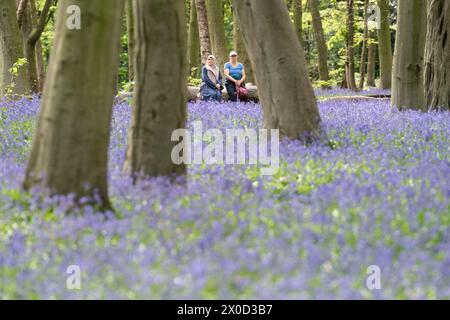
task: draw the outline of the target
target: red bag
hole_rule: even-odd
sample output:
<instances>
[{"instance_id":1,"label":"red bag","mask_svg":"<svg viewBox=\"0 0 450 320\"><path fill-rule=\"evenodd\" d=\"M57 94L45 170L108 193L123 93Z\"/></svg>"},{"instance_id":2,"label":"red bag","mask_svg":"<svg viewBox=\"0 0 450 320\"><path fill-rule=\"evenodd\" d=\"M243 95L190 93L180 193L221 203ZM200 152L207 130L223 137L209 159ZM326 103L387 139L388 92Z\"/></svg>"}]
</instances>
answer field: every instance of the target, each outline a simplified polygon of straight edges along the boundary
<instances>
[{"instance_id":1,"label":"red bag","mask_svg":"<svg viewBox=\"0 0 450 320\"><path fill-rule=\"evenodd\" d=\"M249 92L247 88L243 87L238 87L236 86L237 97L238 101L240 101L247 102L249 99Z\"/></svg>"}]
</instances>

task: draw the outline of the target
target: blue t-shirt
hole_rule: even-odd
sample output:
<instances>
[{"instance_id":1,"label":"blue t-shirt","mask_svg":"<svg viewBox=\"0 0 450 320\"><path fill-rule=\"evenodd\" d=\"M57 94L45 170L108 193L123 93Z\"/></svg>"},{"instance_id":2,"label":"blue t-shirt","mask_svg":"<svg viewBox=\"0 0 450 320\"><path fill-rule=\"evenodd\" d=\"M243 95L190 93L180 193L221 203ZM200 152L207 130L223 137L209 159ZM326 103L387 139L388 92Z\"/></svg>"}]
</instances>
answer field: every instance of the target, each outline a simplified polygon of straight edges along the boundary
<instances>
[{"instance_id":1,"label":"blue t-shirt","mask_svg":"<svg viewBox=\"0 0 450 320\"><path fill-rule=\"evenodd\" d=\"M229 62L225 64L224 69L228 69L230 73L230 76L236 80L241 80L243 76L243 73L244 67L242 63L238 63L238 65L234 67L233 68L232 64Z\"/></svg>"}]
</instances>

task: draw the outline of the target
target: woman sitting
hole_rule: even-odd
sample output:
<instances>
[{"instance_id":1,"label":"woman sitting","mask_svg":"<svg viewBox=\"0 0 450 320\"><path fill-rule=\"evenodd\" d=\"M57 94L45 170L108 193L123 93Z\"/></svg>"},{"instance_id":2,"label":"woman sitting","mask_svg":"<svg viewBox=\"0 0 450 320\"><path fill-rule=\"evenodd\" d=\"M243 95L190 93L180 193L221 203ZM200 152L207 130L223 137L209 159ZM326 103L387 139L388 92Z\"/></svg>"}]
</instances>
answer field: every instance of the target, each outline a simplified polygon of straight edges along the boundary
<instances>
[{"instance_id":1,"label":"woman sitting","mask_svg":"<svg viewBox=\"0 0 450 320\"><path fill-rule=\"evenodd\" d=\"M202 70L202 80L203 82L200 89L200 96L203 101L222 101L222 92L223 88L222 83L222 76L219 69L216 65L216 58L211 54L208 58L207 63Z\"/></svg>"},{"instance_id":2,"label":"woman sitting","mask_svg":"<svg viewBox=\"0 0 450 320\"><path fill-rule=\"evenodd\" d=\"M246 87L244 82L246 78L245 69L242 63L238 63L238 56L236 52L232 51L229 56L231 60L225 64L224 69L224 73L226 77L225 87L226 87L229 97L230 101L237 102L237 88L242 87Z\"/></svg>"}]
</instances>

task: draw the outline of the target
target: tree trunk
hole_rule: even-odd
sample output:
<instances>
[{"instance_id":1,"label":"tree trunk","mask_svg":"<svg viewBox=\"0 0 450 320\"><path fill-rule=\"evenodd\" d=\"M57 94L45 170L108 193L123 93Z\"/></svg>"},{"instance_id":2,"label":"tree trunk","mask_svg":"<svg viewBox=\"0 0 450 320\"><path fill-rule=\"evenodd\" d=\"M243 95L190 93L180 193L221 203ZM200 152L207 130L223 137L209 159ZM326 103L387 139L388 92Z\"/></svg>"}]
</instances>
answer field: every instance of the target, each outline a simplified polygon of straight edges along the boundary
<instances>
[{"instance_id":1,"label":"tree trunk","mask_svg":"<svg viewBox=\"0 0 450 320\"><path fill-rule=\"evenodd\" d=\"M345 65L347 87L352 90L357 90L355 78L354 53L354 0L347 0L347 36L346 53L347 51L346 58L346 67Z\"/></svg>"},{"instance_id":2,"label":"tree trunk","mask_svg":"<svg viewBox=\"0 0 450 320\"><path fill-rule=\"evenodd\" d=\"M23 10L19 17L20 27L23 39L24 51L25 57L27 60L27 65L28 85L31 93L39 93L40 89L38 76L36 46L45 27L47 17L53 0L46 0L41 14L37 22L33 20L32 9L33 5L35 5L34 0L24 1L15 0L19 6L19 10Z\"/></svg>"},{"instance_id":3,"label":"tree trunk","mask_svg":"<svg viewBox=\"0 0 450 320\"><path fill-rule=\"evenodd\" d=\"M80 0L60 0L58 7L58 13L54 45L43 96L41 109L34 138L24 184L26 190L37 185L53 194L62 195L74 194L76 198L87 197L94 199L106 208L110 207L107 190L107 156L115 74L118 67L119 50L117 45L120 35L124 1L120 0L111 1L106 7L102 1ZM70 5L76 5L80 7L82 15L82 32L66 28L66 8Z\"/></svg>"},{"instance_id":4,"label":"tree trunk","mask_svg":"<svg viewBox=\"0 0 450 320\"><path fill-rule=\"evenodd\" d=\"M24 95L28 94L27 76L26 67L23 66L18 68L16 73L9 72L19 60L19 59L24 58L23 46L16 15L16 5L14 0L0 0L0 44L2 55L2 67L0 79L0 95Z\"/></svg>"},{"instance_id":5,"label":"tree trunk","mask_svg":"<svg viewBox=\"0 0 450 320\"><path fill-rule=\"evenodd\" d=\"M207 58L211 53L211 46L209 29L208 24L207 10L206 9L205 0L195 0L196 7L197 11L198 25L199 29L200 43L202 63L206 65Z\"/></svg>"},{"instance_id":6,"label":"tree trunk","mask_svg":"<svg viewBox=\"0 0 450 320\"><path fill-rule=\"evenodd\" d=\"M428 27L426 39L425 60L424 82L427 106L433 109L437 109L450 110L450 2L447 0L435 0L428 2Z\"/></svg>"},{"instance_id":7,"label":"tree trunk","mask_svg":"<svg viewBox=\"0 0 450 320\"><path fill-rule=\"evenodd\" d=\"M239 55L239 59L245 67L246 78L246 82L255 84L254 74L252 65L248 55L247 50L243 41L242 35L242 31L240 27L239 22L235 14L233 14L233 32L234 44L234 48Z\"/></svg>"},{"instance_id":8,"label":"tree trunk","mask_svg":"<svg viewBox=\"0 0 450 320\"><path fill-rule=\"evenodd\" d=\"M217 65L222 69L226 61L228 61L228 56L227 52L225 30L224 26L223 5L223 1L211 0L205 0L205 3L207 11L208 25L210 37L212 53L216 56Z\"/></svg>"},{"instance_id":9,"label":"tree trunk","mask_svg":"<svg viewBox=\"0 0 450 320\"><path fill-rule=\"evenodd\" d=\"M362 48L361 52L360 69L360 79L358 87L361 91L364 87L364 85L366 70L366 62L368 42L369 35L368 22L368 10L369 0L365 0L363 9L364 11L363 17L364 21L364 30Z\"/></svg>"},{"instance_id":10,"label":"tree trunk","mask_svg":"<svg viewBox=\"0 0 450 320\"><path fill-rule=\"evenodd\" d=\"M44 62L42 45L41 40L38 40L36 44L36 64L38 83L39 89L39 93L42 93L44 85L45 79L45 66ZM33 22L33 28L37 27L38 20L37 13L36 4L35 0L31 0L30 5L31 14L31 18Z\"/></svg>"},{"instance_id":11,"label":"tree trunk","mask_svg":"<svg viewBox=\"0 0 450 320\"><path fill-rule=\"evenodd\" d=\"M311 13L314 36L317 45L318 55L318 63L319 79L324 82L321 86L323 88L329 88L329 83L328 85L329 77L329 73L327 64L328 60L328 51L324 35L320 13L318 0L308 0L309 7Z\"/></svg>"},{"instance_id":12,"label":"tree trunk","mask_svg":"<svg viewBox=\"0 0 450 320\"><path fill-rule=\"evenodd\" d=\"M397 107L401 110L406 109L412 109L426 111L423 82L423 66L425 42L426 30L426 2L422 0L399 0L398 5L396 42L394 56L392 82L391 105Z\"/></svg>"},{"instance_id":13,"label":"tree trunk","mask_svg":"<svg viewBox=\"0 0 450 320\"><path fill-rule=\"evenodd\" d=\"M253 65L263 111L264 122L266 129L280 129L280 135L295 139L304 139L308 137L318 137L320 133L320 117L313 89L308 76L304 52L299 42L292 24L289 20L288 10L283 0L234 0L233 4L234 10L243 32L243 38Z\"/></svg>"},{"instance_id":14,"label":"tree trunk","mask_svg":"<svg viewBox=\"0 0 450 320\"><path fill-rule=\"evenodd\" d=\"M156 176L178 174L185 174L186 168L184 164L177 165L171 160L172 149L179 143L170 141L174 130L184 128L186 120L186 81L187 71L186 52L187 48L186 39L184 3L178 0L135 0L137 42L136 69L136 88L135 102L131 132L131 144L128 151L128 165L135 180L141 175L146 176ZM164 66L163 72L160 67Z\"/></svg>"},{"instance_id":15,"label":"tree trunk","mask_svg":"<svg viewBox=\"0 0 450 320\"><path fill-rule=\"evenodd\" d=\"M195 0L190 0L190 21L189 25L188 46L188 54L189 70L190 74L194 68L198 69L201 65L200 48L200 43L197 13L195 2Z\"/></svg>"},{"instance_id":16,"label":"tree trunk","mask_svg":"<svg viewBox=\"0 0 450 320\"><path fill-rule=\"evenodd\" d=\"M130 82L134 81L134 59L135 51L134 53L135 47L135 25L133 7L132 0L126 0L126 19L127 23L128 45L128 81Z\"/></svg>"},{"instance_id":17,"label":"tree trunk","mask_svg":"<svg viewBox=\"0 0 450 320\"><path fill-rule=\"evenodd\" d=\"M378 32L378 46L379 50L380 72L380 87L383 89L391 89L392 67L392 51L391 40L389 12L389 5L388 0L378 0L378 5L380 8L380 20L381 18L380 29Z\"/></svg>"},{"instance_id":18,"label":"tree trunk","mask_svg":"<svg viewBox=\"0 0 450 320\"><path fill-rule=\"evenodd\" d=\"M369 36L368 47L368 51L367 72L367 80L366 85L370 87L374 87L376 86L375 81L375 68L376 60L377 46L374 40L374 36Z\"/></svg>"},{"instance_id":19,"label":"tree trunk","mask_svg":"<svg viewBox=\"0 0 450 320\"><path fill-rule=\"evenodd\" d=\"M302 46L304 45L303 42L303 17L302 0L292 0L292 9L294 13L294 21L293 21L297 36Z\"/></svg>"}]
</instances>

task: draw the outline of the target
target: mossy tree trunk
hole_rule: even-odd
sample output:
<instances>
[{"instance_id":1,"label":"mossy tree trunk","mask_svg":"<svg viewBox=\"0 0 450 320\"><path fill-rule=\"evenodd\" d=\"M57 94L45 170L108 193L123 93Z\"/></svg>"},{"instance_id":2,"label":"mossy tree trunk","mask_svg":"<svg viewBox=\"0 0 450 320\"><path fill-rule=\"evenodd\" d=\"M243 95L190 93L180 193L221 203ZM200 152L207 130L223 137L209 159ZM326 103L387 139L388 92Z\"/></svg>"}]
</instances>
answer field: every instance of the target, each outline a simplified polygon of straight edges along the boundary
<instances>
[{"instance_id":1,"label":"mossy tree trunk","mask_svg":"<svg viewBox=\"0 0 450 320\"><path fill-rule=\"evenodd\" d=\"M179 143L171 141L172 131L185 128L186 116L186 78L187 74L185 13L184 2L180 0L135 0L137 45L135 65L135 94L133 116L127 164L134 178L153 176L170 176L174 174L185 174L186 168L184 164L177 165L171 160L172 149Z\"/></svg>"},{"instance_id":2,"label":"mossy tree trunk","mask_svg":"<svg viewBox=\"0 0 450 320\"><path fill-rule=\"evenodd\" d=\"M212 52L216 57L217 65L222 69L225 63L228 59L226 43L225 28L223 8L223 1L211 0L205 0L206 7L207 11L208 25L211 44L211 48Z\"/></svg>"},{"instance_id":3,"label":"mossy tree trunk","mask_svg":"<svg viewBox=\"0 0 450 320\"><path fill-rule=\"evenodd\" d=\"M398 11L396 41L393 64L391 104L397 107L401 110L406 109L427 110L424 96L423 77L424 54L426 30L426 2L422 0L398 0Z\"/></svg>"},{"instance_id":4,"label":"mossy tree trunk","mask_svg":"<svg viewBox=\"0 0 450 320\"><path fill-rule=\"evenodd\" d=\"M319 0L308 0L309 9L311 13L314 36L316 42L318 55L318 64L319 80L323 81L322 88L328 88L329 74L327 63L328 63L328 51L325 39L324 34L319 8Z\"/></svg>"},{"instance_id":5,"label":"mossy tree trunk","mask_svg":"<svg viewBox=\"0 0 450 320\"><path fill-rule=\"evenodd\" d=\"M380 73L380 87L383 89L391 89L392 67L392 47L391 43L390 20L389 16L390 12L389 5L389 0L378 0L378 5L380 9L380 30L378 30L378 45L379 51Z\"/></svg>"},{"instance_id":6,"label":"mossy tree trunk","mask_svg":"<svg viewBox=\"0 0 450 320\"><path fill-rule=\"evenodd\" d=\"M127 25L128 43L128 81L134 81L134 61L135 39L135 25L133 7L132 0L126 0L126 21Z\"/></svg>"},{"instance_id":7,"label":"mossy tree trunk","mask_svg":"<svg viewBox=\"0 0 450 320\"><path fill-rule=\"evenodd\" d=\"M320 135L320 117L313 89L309 79L304 53L289 17L285 2L281 0L262 1L258 0L234 0L233 5L234 11L242 28L244 42L253 65L260 98L263 109L264 124L267 129L280 129L280 135L294 139L304 139L311 136L316 137Z\"/></svg>"},{"instance_id":8,"label":"mossy tree trunk","mask_svg":"<svg viewBox=\"0 0 450 320\"><path fill-rule=\"evenodd\" d=\"M46 190L52 195L63 195L74 194L76 198L85 197L95 198L105 209L110 207L107 189L107 157L111 114L119 53L118 43L120 35L124 2L120 0L112 1L107 5L100 1L82 0L60 0L58 6L56 31L53 49L43 95L42 104L34 137L24 183L26 189L38 186ZM77 5L81 10L81 30L68 28L66 22L68 15L65 10L72 5Z\"/></svg>"},{"instance_id":9,"label":"mossy tree trunk","mask_svg":"<svg viewBox=\"0 0 450 320\"><path fill-rule=\"evenodd\" d=\"M29 93L29 89L27 83L27 74L26 67L24 66L18 68L16 73L10 71L19 60L25 58L23 49L23 45L16 14L16 5L15 0L0 0L0 44L2 56L2 67L0 79L0 95L4 95L8 93L14 95L25 95Z\"/></svg>"}]
</instances>

